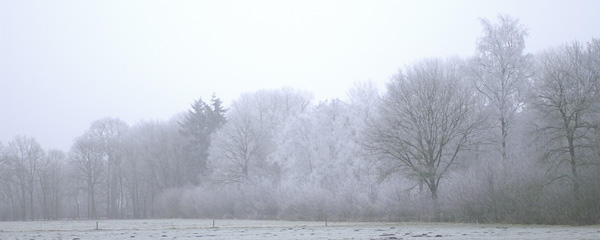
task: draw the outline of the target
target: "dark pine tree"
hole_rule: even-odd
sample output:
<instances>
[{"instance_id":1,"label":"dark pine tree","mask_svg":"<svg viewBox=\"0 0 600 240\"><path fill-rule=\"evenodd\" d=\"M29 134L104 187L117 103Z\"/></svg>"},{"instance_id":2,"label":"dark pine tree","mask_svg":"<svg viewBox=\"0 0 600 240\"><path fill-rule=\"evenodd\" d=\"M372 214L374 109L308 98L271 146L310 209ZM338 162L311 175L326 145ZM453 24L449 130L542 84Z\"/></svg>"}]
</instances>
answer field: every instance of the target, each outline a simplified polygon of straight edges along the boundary
<instances>
[{"instance_id":1,"label":"dark pine tree","mask_svg":"<svg viewBox=\"0 0 600 240\"><path fill-rule=\"evenodd\" d=\"M226 109L223 108L222 101L213 94L209 104L205 102L200 98L193 103L189 111L180 124L180 134L187 138L187 143L184 149L185 151L183 155L184 159L184 178L188 184L198 185L202 182L200 180L207 171L208 150L210 146L210 135L220 128L226 121L225 115Z\"/></svg>"}]
</instances>

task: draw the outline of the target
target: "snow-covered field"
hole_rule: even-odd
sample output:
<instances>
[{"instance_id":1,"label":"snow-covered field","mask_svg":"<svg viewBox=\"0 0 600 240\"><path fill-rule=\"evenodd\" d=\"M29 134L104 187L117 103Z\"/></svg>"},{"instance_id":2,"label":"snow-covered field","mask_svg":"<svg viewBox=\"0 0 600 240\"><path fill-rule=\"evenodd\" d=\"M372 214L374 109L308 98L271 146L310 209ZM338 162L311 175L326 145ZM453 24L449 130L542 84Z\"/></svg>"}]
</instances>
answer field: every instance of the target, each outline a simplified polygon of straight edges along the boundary
<instances>
[{"instance_id":1,"label":"snow-covered field","mask_svg":"<svg viewBox=\"0 0 600 240\"><path fill-rule=\"evenodd\" d=\"M212 220L165 219L163 220L104 220L12 222L0 222L0 240L29 240L52 239L75 240L98 239L273 239L427 239L539 239L547 240L570 239L600 239L600 226L573 227L569 226L509 225L458 224L442 223L382 223L346 222L329 222L326 227L324 222L279 221L225 220L216 220L214 228Z\"/></svg>"}]
</instances>

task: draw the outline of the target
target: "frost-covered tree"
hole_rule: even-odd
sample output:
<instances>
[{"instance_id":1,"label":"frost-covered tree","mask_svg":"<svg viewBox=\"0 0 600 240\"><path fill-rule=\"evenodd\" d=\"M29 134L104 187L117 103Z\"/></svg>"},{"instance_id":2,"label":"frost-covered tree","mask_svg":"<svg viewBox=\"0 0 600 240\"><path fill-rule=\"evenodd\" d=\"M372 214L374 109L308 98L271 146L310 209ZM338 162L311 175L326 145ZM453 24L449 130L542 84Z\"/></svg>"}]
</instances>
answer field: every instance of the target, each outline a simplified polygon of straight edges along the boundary
<instances>
[{"instance_id":1,"label":"frost-covered tree","mask_svg":"<svg viewBox=\"0 0 600 240\"><path fill-rule=\"evenodd\" d=\"M371 81L357 83L348 91L350 113L353 129L351 135L353 141L356 145L353 150L352 156L361 160L357 162L360 173L356 176L359 178L359 184L363 190L367 195L370 204L374 204L378 198L381 186L381 182L378 175L377 164L377 158L371 154L362 147L366 139L366 132L369 126L377 117L380 101L380 93L375 83Z\"/></svg>"},{"instance_id":2,"label":"frost-covered tree","mask_svg":"<svg viewBox=\"0 0 600 240\"><path fill-rule=\"evenodd\" d=\"M156 217L156 199L166 192L189 187L189 183L185 177L186 168L184 160L187 139L179 133L181 120L183 115L176 115L173 119L166 121L146 121L140 122L130 128L123 144L125 150L122 164L124 177L123 177L126 207L127 216L138 218Z\"/></svg>"},{"instance_id":3,"label":"frost-covered tree","mask_svg":"<svg viewBox=\"0 0 600 240\"><path fill-rule=\"evenodd\" d=\"M0 217L4 220L23 220L20 204L19 198L22 196L18 193L19 187L17 183L15 172L12 169L11 160L8 155L8 150L5 146L0 143L0 182L2 189L2 202L5 204L2 206L5 211L11 213Z\"/></svg>"},{"instance_id":4,"label":"frost-covered tree","mask_svg":"<svg viewBox=\"0 0 600 240\"><path fill-rule=\"evenodd\" d=\"M184 161L186 139L178 133L179 127L176 120L165 122L152 121L140 123L133 127L129 139L134 157L131 161L143 161L142 165L146 167L145 171L149 172L152 186L156 187L158 192L166 189L180 187L186 185L186 179L184 179L185 166Z\"/></svg>"},{"instance_id":5,"label":"frost-covered tree","mask_svg":"<svg viewBox=\"0 0 600 240\"><path fill-rule=\"evenodd\" d=\"M523 105L522 90L525 83L531 75L532 56L525 53L525 38L528 34L527 30L517 19L504 15L499 15L497 23L493 23L486 19L482 19L483 34L477 41L476 56L471 60L470 74L479 93L487 98L487 103L492 110L495 121L492 130L493 137L492 142L499 144L499 150L504 164L509 160L509 150L507 144L513 123L515 114Z\"/></svg>"},{"instance_id":6,"label":"frost-covered tree","mask_svg":"<svg viewBox=\"0 0 600 240\"><path fill-rule=\"evenodd\" d=\"M310 102L312 96L305 92L285 88L276 90L265 90L244 94L238 99L232 103L228 116L229 121L215 136L214 143L211 147L211 169L213 169L213 180L219 185L252 183L256 184L275 174L275 167L270 159L271 154L277 149L277 144L274 140L274 136L280 131L288 118L304 111Z\"/></svg>"},{"instance_id":7,"label":"frost-covered tree","mask_svg":"<svg viewBox=\"0 0 600 240\"><path fill-rule=\"evenodd\" d=\"M73 176L75 177L75 181L83 182L84 190L87 194L87 217L91 219L95 219L99 218L97 209L99 184L103 183L105 171L105 157L102 143L97 141L92 134L88 132L76 139L70 151L69 156L71 165L73 168Z\"/></svg>"},{"instance_id":8,"label":"frost-covered tree","mask_svg":"<svg viewBox=\"0 0 600 240\"><path fill-rule=\"evenodd\" d=\"M445 61L436 59L430 59L406 67L405 71L399 73L387 86L387 91L383 96L379 111L379 117L371 126L366 145L367 148L387 162L387 174L402 173L427 187L431 196L433 210L436 220L440 219L439 199L438 194L441 182L455 162L459 161L459 154L468 144L471 136L477 129L480 123L475 116L476 104L473 100L473 92L466 86L460 73L460 63L456 60Z\"/></svg>"},{"instance_id":9,"label":"frost-covered tree","mask_svg":"<svg viewBox=\"0 0 600 240\"><path fill-rule=\"evenodd\" d=\"M218 185L224 185L236 183L244 184L250 182L252 177L256 177L257 166L266 164L265 159L268 152L269 144L264 144L269 142L268 135L264 130L256 126L249 116L239 112L241 110L236 107L232 107L229 116L230 120L224 128L217 133L214 142L211 166L214 170L213 179Z\"/></svg>"},{"instance_id":10,"label":"frost-covered tree","mask_svg":"<svg viewBox=\"0 0 600 240\"><path fill-rule=\"evenodd\" d=\"M0 141L0 200L3 204L0 204L0 208L6 213L1 215L0 214L0 219L5 220L15 220L15 207L16 203L14 195L12 192L13 185L11 182L12 175L9 169L4 144Z\"/></svg>"},{"instance_id":11,"label":"frost-covered tree","mask_svg":"<svg viewBox=\"0 0 600 240\"><path fill-rule=\"evenodd\" d=\"M128 210L134 218L146 218L150 216L152 203L155 183L159 178L154 175L156 169L150 168L150 164L157 156L152 155L156 151L166 150L159 145L151 144L157 141L161 142L161 138L152 134L154 127L160 125L156 122L141 122L132 126L124 142L125 147L124 156L124 160L122 164L124 176L123 180L126 191L126 197L129 209ZM175 165L168 159L161 159L166 166Z\"/></svg>"},{"instance_id":12,"label":"frost-covered tree","mask_svg":"<svg viewBox=\"0 0 600 240\"><path fill-rule=\"evenodd\" d=\"M286 147L282 153L281 164L288 175L292 176L303 182L310 182L315 185L326 189L334 194L339 191L340 185L354 175L345 172L355 159L352 155L353 145L351 135L354 130L351 124L350 108L345 102L336 99L329 101L321 102L309 111L288 122L285 132L281 137L281 144Z\"/></svg>"},{"instance_id":13,"label":"frost-covered tree","mask_svg":"<svg viewBox=\"0 0 600 240\"><path fill-rule=\"evenodd\" d=\"M86 133L91 139L91 141L95 141L100 147L99 151L103 156L106 178L106 189L104 193L106 194L106 217L111 218L118 218L123 211L124 204L123 181L123 168L122 164L123 160L124 144L124 138L126 137L129 127L125 122L117 118L104 118L92 122Z\"/></svg>"},{"instance_id":14,"label":"frost-covered tree","mask_svg":"<svg viewBox=\"0 0 600 240\"><path fill-rule=\"evenodd\" d=\"M39 200L41 209L42 217L47 220L53 219L55 220L60 218L62 209L65 178L63 175L63 167L66 162L66 155L63 151L57 150L49 150L40 165L38 173L36 177L37 184L39 187Z\"/></svg>"},{"instance_id":15,"label":"frost-covered tree","mask_svg":"<svg viewBox=\"0 0 600 240\"><path fill-rule=\"evenodd\" d=\"M353 121L355 121L362 126L365 126L368 122L372 121L377 113L379 102L379 90L373 81L368 81L364 82L358 82L349 90L348 95L350 107L353 117Z\"/></svg>"},{"instance_id":16,"label":"frost-covered tree","mask_svg":"<svg viewBox=\"0 0 600 240\"><path fill-rule=\"evenodd\" d=\"M531 89L531 107L538 111L537 131L547 147L544 157L555 169L561 169L564 165L570 170L564 175L571 179L574 199L580 199L580 185L579 168L589 164L591 159L597 159L597 156L586 156L586 152L593 148L593 134L599 125L600 110L599 106L600 98L600 41L596 39L586 45L576 42L543 52L537 58L536 66L538 71L533 80L533 85Z\"/></svg>"},{"instance_id":17,"label":"frost-covered tree","mask_svg":"<svg viewBox=\"0 0 600 240\"><path fill-rule=\"evenodd\" d=\"M27 209L28 207L31 220L35 220L35 198L34 198L37 188L36 179L41 163L43 160L45 153L37 141L33 138L22 136L18 136L14 138L14 140L9 142L7 152L8 157L7 160L11 170L14 174L18 188L15 188L20 195L21 215L22 220L27 220Z\"/></svg>"},{"instance_id":18,"label":"frost-covered tree","mask_svg":"<svg viewBox=\"0 0 600 240\"><path fill-rule=\"evenodd\" d=\"M361 214L355 204L368 204L367 195L369 191L365 191L361 178L367 179L368 172L364 167L361 156L356 155L359 146L354 137L359 130L355 120L359 116L354 116L349 104L338 99L321 102L303 113L289 120L281 133L277 135L279 145L276 155L277 161L282 171L281 189L290 197L286 200L289 209L302 208L302 203L312 202L316 205L304 210L310 211L302 214L307 217L326 218L330 216L347 217Z\"/></svg>"}]
</instances>

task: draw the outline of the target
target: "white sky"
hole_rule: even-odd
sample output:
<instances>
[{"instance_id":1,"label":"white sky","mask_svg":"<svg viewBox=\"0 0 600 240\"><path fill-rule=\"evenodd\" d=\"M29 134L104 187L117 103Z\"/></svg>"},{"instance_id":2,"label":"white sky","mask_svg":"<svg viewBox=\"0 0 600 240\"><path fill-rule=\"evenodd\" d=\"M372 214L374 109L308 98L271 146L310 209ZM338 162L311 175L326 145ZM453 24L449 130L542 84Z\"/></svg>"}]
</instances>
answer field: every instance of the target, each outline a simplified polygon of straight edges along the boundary
<instances>
[{"instance_id":1,"label":"white sky","mask_svg":"<svg viewBox=\"0 0 600 240\"><path fill-rule=\"evenodd\" d=\"M53 148L68 150L74 137L82 135L92 121L106 117L118 117L131 125L143 120L166 120L176 113L187 110L193 100L201 97L207 101L213 92L228 104L242 93L262 89L293 87L313 92L317 101L332 98L345 98L347 90L357 81L373 80L381 87L404 65L427 57L471 56L475 50L475 41L482 31L478 18L487 18L495 22L499 13L519 18L529 28L528 51L533 52L574 40L587 41L594 37L600 37L600 1L563 0L463 1L253 1L110 1L102 0L42 1L0 0L0 142L6 143L18 135L34 136L46 149Z\"/></svg>"}]
</instances>

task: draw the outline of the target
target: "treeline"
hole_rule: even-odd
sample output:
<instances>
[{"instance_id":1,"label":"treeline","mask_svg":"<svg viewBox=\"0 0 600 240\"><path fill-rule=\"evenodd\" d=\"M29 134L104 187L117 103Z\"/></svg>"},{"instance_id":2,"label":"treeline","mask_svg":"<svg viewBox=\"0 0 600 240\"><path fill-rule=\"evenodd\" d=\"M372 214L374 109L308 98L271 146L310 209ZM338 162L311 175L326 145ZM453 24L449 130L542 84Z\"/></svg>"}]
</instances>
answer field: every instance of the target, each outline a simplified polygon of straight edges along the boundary
<instances>
[{"instance_id":1,"label":"treeline","mask_svg":"<svg viewBox=\"0 0 600 240\"><path fill-rule=\"evenodd\" d=\"M94 121L88 130L75 140L69 152L45 150L32 137L18 136L8 143L0 143L0 220L160 218L228 218L351 221L448 221L489 223L600 224L600 62L600 39L592 39L589 43L572 42L534 54L524 53L527 32L517 19L501 15L496 23L482 19L483 32L477 43L475 56L468 59L427 59L406 66L389 81L384 91L380 91L370 82L358 83L348 91L347 100L335 99L314 103L310 92L287 88L245 93L226 107L216 95L207 101L197 99L188 111L177 115L168 121L144 121L131 126L116 118L107 118Z\"/></svg>"}]
</instances>

